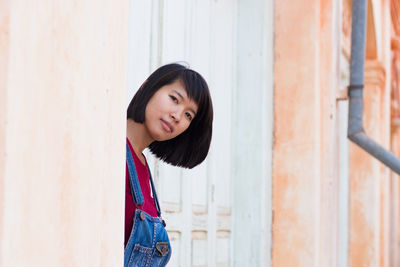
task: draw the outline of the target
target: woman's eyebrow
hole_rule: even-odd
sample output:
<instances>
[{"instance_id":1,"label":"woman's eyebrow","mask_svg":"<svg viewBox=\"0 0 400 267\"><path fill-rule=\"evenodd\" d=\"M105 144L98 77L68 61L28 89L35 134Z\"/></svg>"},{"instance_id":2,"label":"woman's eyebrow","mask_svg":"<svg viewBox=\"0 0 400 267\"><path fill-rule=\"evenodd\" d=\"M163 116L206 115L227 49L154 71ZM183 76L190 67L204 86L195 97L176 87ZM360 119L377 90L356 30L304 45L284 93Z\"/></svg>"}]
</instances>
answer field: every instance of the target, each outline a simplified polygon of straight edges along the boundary
<instances>
[{"instance_id":1,"label":"woman's eyebrow","mask_svg":"<svg viewBox=\"0 0 400 267\"><path fill-rule=\"evenodd\" d=\"M176 90L173 91L183 100L185 98L181 95L183 94L181 94Z\"/></svg>"},{"instance_id":2,"label":"woman's eyebrow","mask_svg":"<svg viewBox=\"0 0 400 267\"><path fill-rule=\"evenodd\" d=\"M184 99L184 98L181 93L180 94L177 90L173 90L173 92L175 92L183 101ZM193 110L195 109L190 109L190 110L194 115L195 117L197 113Z\"/></svg>"}]
</instances>

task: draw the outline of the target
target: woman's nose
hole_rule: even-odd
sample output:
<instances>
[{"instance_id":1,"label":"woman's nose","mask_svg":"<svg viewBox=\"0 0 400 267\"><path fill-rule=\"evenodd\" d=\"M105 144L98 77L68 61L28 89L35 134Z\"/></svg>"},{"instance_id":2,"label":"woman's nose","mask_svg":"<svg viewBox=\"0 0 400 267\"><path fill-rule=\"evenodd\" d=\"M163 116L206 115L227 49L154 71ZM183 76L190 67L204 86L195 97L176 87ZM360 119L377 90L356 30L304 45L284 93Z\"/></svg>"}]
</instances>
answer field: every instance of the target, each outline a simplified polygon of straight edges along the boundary
<instances>
[{"instance_id":1,"label":"woman's nose","mask_svg":"<svg viewBox=\"0 0 400 267\"><path fill-rule=\"evenodd\" d=\"M175 120L173 121L179 122L181 119L183 112L183 108L177 108L177 109L171 112L171 117Z\"/></svg>"},{"instance_id":2,"label":"woman's nose","mask_svg":"<svg viewBox=\"0 0 400 267\"><path fill-rule=\"evenodd\" d=\"M175 112L171 113L171 115L172 119L176 122L179 122L181 118L181 116L180 112Z\"/></svg>"}]
</instances>

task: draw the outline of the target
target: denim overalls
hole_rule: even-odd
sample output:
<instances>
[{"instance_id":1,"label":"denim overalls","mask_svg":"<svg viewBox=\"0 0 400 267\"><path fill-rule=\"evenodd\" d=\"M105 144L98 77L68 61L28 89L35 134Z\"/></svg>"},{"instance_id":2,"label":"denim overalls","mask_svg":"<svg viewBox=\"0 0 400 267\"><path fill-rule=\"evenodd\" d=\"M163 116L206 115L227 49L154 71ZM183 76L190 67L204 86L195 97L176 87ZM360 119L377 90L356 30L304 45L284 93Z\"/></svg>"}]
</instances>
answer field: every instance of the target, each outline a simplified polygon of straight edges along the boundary
<instances>
[{"instance_id":1,"label":"denim overalls","mask_svg":"<svg viewBox=\"0 0 400 267\"><path fill-rule=\"evenodd\" d=\"M132 230L124 251L124 267L144 267L165 266L171 257L171 248L164 221L161 218L161 211L151 174L149 169L151 186L157 211L158 217L151 217L148 213L136 208L134 216ZM132 155L128 144L126 144L126 157L129 174L129 178L132 197L136 206L144 204L144 201Z\"/></svg>"}]
</instances>

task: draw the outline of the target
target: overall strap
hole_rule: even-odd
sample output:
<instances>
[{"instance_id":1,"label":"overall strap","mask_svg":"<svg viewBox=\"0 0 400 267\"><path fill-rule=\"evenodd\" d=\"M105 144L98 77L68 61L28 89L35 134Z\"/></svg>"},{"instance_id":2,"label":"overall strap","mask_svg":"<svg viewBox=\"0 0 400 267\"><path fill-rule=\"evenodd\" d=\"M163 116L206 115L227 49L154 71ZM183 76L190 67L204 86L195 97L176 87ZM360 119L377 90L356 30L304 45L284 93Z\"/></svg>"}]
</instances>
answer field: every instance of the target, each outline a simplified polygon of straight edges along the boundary
<instances>
[{"instance_id":1,"label":"overall strap","mask_svg":"<svg viewBox=\"0 0 400 267\"><path fill-rule=\"evenodd\" d=\"M161 217L161 210L157 195L154 184L151 173L149 168L148 166L148 170L150 177L150 181L153 194L154 199L157 212L158 216Z\"/></svg>"},{"instance_id":2,"label":"overall strap","mask_svg":"<svg viewBox=\"0 0 400 267\"><path fill-rule=\"evenodd\" d=\"M144 203L144 198L141 190L134 162L128 143L126 143L126 161L128 168L130 184L131 192L134 202L136 206L145 204Z\"/></svg>"}]
</instances>

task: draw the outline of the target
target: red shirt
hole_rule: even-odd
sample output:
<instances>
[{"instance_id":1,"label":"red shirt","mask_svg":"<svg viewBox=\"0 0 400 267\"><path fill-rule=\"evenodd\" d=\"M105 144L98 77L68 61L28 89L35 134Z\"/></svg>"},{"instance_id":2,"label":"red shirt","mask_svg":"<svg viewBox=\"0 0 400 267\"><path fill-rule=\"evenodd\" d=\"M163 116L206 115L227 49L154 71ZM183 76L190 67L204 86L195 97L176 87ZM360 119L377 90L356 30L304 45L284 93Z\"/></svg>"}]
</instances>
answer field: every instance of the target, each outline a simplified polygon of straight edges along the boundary
<instances>
[{"instance_id":1,"label":"red shirt","mask_svg":"<svg viewBox=\"0 0 400 267\"><path fill-rule=\"evenodd\" d=\"M136 208L144 211L153 217L157 217L157 212L154 200L151 195L150 176L147 166L147 160L145 165L139 160L127 137L127 142L129 147L131 151L138 177L140 186L144 199L144 205L139 206L135 206L131 193L128 168L126 163L126 177L125 210L125 246L127 242L128 242L133 224L133 219Z\"/></svg>"}]
</instances>

